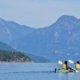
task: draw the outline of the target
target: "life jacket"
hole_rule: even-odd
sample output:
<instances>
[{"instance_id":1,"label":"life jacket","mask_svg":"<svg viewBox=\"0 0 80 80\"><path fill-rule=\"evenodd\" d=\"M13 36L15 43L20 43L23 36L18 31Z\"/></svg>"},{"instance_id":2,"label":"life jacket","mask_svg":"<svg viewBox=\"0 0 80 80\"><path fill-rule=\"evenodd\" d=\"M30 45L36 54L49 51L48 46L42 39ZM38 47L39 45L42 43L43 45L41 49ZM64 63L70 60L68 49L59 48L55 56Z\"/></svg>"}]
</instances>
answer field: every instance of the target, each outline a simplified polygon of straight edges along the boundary
<instances>
[{"instance_id":1,"label":"life jacket","mask_svg":"<svg viewBox=\"0 0 80 80\"><path fill-rule=\"evenodd\" d=\"M76 64L76 69L80 69L80 64Z\"/></svg>"},{"instance_id":2,"label":"life jacket","mask_svg":"<svg viewBox=\"0 0 80 80\"><path fill-rule=\"evenodd\" d=\"M67 69L67 65L66 64L62 64L62 69L66 69L65 70Z\"/></svg>"}]
</instances>

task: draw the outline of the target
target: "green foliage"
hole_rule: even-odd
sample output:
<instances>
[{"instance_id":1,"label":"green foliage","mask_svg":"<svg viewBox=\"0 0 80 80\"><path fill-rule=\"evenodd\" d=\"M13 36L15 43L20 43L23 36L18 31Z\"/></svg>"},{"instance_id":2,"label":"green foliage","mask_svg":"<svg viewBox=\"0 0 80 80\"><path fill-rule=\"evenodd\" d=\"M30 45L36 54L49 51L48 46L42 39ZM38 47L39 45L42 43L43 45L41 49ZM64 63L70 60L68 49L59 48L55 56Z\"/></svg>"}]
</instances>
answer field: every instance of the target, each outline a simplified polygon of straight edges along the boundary
<instances>
[{"instance_id":1,"label":"green foliage","mask_svg":"<svg viewBox=\"0 0 80 80\"><path fill-rule=\"evenodd\" d=\"M31 58L23 53L14 51L10 51L0 50L0 61L5 61L9 62L13 61L18 62L30 62L31 60Z\"/></svg>"}]
</instances>

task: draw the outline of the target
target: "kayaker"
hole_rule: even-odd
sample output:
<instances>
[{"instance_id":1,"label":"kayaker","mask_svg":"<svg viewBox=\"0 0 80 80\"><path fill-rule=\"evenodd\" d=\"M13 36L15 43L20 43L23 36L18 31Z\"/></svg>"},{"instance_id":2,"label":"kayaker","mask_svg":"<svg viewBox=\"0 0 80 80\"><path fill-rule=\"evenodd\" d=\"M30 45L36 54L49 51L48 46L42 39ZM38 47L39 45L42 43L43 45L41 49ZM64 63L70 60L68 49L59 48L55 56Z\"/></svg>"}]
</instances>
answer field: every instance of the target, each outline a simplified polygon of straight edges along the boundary
<instances>
[{"instance_id":1,"label":"kayaker","mask_svg":"<svg viewBox=\"0 0 80 80\"><path fill-rule=\"evenodd\" d=\"M69 66L68 65L68 61L65 61L62 65L62 69L66 70L75 71Z\"/></svg>"},{"instance_id":2,"label":"kayaker","mask_svg":"<svg viewBox=\"0 0 80 80\"><path fill-rule=\"evenodd\" d=\"M68 62L66 60L62 65L62 69L67 70L68 70Z\"/></svg>"},{"instance_id":3,"label":"kayaker","mask_svg":"<svg viewBox=\"0 0 80 80\"><path fill-rule=\"evenodd\" d=\"M80 62L78 60L76 63L76 70L80 70Z\"/></svg>"},{"instance_id":4,"label":"kayaker","mask_svg":"<svg viewBox=\"0 0 80 80\"><path fill-rule=\"evenodd\" d=\"M56 69L55 67L54 72L60 72L58 71L65 72L72 72L76 70L72 69L69 65L68 67L68 61L65 61L64 63L61 61L57 62L62 65L61 68L62 69Z\"/></svg>"}]
</instances>

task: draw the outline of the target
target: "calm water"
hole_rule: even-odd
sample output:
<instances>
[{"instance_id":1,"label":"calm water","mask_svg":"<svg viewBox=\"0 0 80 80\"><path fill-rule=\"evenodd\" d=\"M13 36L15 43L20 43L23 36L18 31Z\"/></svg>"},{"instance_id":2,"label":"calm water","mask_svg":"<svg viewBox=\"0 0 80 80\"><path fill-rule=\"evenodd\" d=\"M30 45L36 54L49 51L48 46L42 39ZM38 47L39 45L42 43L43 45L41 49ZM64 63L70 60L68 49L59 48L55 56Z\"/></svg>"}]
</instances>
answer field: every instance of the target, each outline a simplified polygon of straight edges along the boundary
<instances>
[{"instance_id":1,"label":"calm water","mask_svg":"<svg viewBox=\"0 0 80 80\"><path fill-rule=\"evenodd\" d=\"M69 74L58 73L50 72L51 70L52 72L57 65L55 65L52 63L0 63L0 80L80 80L80 73L67 73Z\"/></svg>"}]
</instances>

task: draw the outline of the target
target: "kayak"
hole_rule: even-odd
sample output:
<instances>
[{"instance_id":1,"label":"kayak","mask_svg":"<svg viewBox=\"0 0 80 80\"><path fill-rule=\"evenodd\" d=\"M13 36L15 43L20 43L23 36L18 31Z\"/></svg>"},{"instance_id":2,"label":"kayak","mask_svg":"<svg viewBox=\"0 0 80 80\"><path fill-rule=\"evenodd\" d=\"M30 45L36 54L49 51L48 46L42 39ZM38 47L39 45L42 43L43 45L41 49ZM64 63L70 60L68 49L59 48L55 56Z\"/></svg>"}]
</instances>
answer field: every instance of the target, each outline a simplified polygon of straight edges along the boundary
<instances>
[{"instance_id":1,"label":"kayak","mask_svg":"<svg viewBox=\"0 0 80 80\"><path fill-rule=\"evenodd\" d=\"M71 70L59 69L55 69L55 71L53 72L58 73L67 73L76 72L80 72L80 69L76 70Z\"/></svg>"},{"instance_id":2,"label":"kayak","mask_svg":"<svg viewBox=\"0 0 80 80\"><path fill-rule=\"evenodd\" d=\"M53 72L58 73L65 73L74 72L74 70L70 70L60 69L55 69L55 71Z\"/></svg>"}]
</instances>

